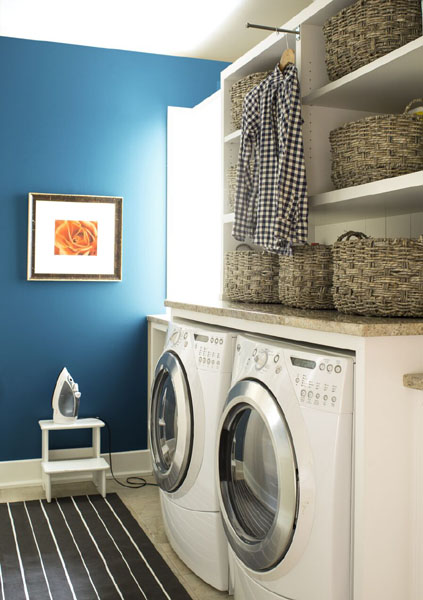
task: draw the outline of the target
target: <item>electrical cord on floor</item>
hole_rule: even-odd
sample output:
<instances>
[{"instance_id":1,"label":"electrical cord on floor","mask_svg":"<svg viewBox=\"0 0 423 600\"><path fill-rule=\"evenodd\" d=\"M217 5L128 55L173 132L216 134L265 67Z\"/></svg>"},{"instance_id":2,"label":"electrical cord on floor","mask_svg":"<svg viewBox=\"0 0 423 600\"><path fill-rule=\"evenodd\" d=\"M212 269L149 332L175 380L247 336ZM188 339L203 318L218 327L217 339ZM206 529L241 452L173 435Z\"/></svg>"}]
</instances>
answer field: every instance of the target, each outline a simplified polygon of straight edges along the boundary
<instances>
[{"instance_id":1,"label":"electrical cord on floor","mask_svg":"<svg viewBox=\"0 0 423 600\"><path fill-rule=\"evenodd\" d=\"M113 472L111 450L111 430L109 425L105 419L101 417L95 417L100 420L103 421L106 426L108 433L108 444L109 464L112 477L115 482L124 487L135 489L142 488L146 486L153 486L157 487L157 484L147 482L143 477L137 476L131 476L126 479L126 483L123 483L116 478Z\"/></svg>"}]
</instances>

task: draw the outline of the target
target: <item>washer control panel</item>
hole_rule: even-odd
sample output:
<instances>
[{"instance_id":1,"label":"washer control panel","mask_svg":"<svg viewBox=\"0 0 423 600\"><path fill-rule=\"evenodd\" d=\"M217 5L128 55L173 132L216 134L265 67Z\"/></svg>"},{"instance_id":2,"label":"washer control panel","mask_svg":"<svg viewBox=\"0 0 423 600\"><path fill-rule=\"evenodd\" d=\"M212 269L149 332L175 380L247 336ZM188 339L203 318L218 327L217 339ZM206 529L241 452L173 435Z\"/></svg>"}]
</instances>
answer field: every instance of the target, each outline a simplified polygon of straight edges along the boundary
<instances>
[{"instance_id":1,"label":"washer control panel","mask_svg":"<svg viewBox=\"0 0 423 600\"><path fill-rule=\"evenodd\" d=\"M195 329L172 323L169 328L166 349L172 349L181 354L185 351L193 351L197 367L202 370L213 371L230 371L231 367L235 338L235 334L211 330L210 332L203 330L199 331Z\"/></svg>"}]
</instances>

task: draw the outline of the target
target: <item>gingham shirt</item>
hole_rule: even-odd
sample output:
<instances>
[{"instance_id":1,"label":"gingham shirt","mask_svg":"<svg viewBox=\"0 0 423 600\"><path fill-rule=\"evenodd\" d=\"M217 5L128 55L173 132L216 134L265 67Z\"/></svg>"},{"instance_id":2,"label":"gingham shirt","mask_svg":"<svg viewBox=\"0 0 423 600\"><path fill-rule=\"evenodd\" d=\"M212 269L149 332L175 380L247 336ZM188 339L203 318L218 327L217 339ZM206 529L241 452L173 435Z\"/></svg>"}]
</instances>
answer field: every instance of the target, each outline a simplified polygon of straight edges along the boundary
<instances>
[{"instance_id":1,"label":"gingham shirt","mask_svg":"<svg viewBox=\"0 0 423 600\"><path fill-rule=\"evenodd\" d=\"M303 144L300 90L296 66L289 63L282 73L278 64L268 77L246 95L243 106L242 128L235 199L235 215L232 236L241 242L250 237L254 243L269 251L280 253L291 253L291 243L302 243L307 241L308 221L308 206Z\"/></svg>"}]
</instances>

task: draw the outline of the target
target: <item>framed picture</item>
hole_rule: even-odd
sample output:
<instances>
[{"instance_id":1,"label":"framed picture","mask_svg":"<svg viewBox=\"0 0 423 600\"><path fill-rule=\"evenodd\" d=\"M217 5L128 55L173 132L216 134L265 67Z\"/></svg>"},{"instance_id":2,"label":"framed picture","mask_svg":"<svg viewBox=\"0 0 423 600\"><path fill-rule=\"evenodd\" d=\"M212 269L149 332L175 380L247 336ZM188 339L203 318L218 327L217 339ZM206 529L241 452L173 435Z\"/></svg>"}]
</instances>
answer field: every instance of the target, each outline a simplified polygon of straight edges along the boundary
<instances>
[{"instance_id":1,"label":"framed picture","mask_svg":"<svg viewBox=\"0 0 423 600\"><path fill-rule=\"evenodd\" d=\"M121 281L122 215L122 197L64 195L29 193L28 245L28 280Z\"/></svg>"}]
</instances>

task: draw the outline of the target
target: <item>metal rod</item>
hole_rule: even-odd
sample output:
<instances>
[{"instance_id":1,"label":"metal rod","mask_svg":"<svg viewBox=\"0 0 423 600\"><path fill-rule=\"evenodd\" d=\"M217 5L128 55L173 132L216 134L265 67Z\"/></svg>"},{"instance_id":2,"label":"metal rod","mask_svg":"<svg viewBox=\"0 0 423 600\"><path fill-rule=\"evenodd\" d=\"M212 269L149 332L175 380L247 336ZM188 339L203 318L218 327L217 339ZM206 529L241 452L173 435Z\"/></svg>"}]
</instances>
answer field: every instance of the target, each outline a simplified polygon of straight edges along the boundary
<instances>
[{"instance_id":1,"label":"metal rod","mask_svg":"<svg viewBox=\"0 0 423 600\"><path fill-rule=\"evenodd\" d=\"M249 23L247 21L246 26L246 28L255 28L272 31L277 32L294 34L295 35L299 35L299 31L297 30L290 30L282 28L268 26Z\"/></svg>"}]
</instances>

